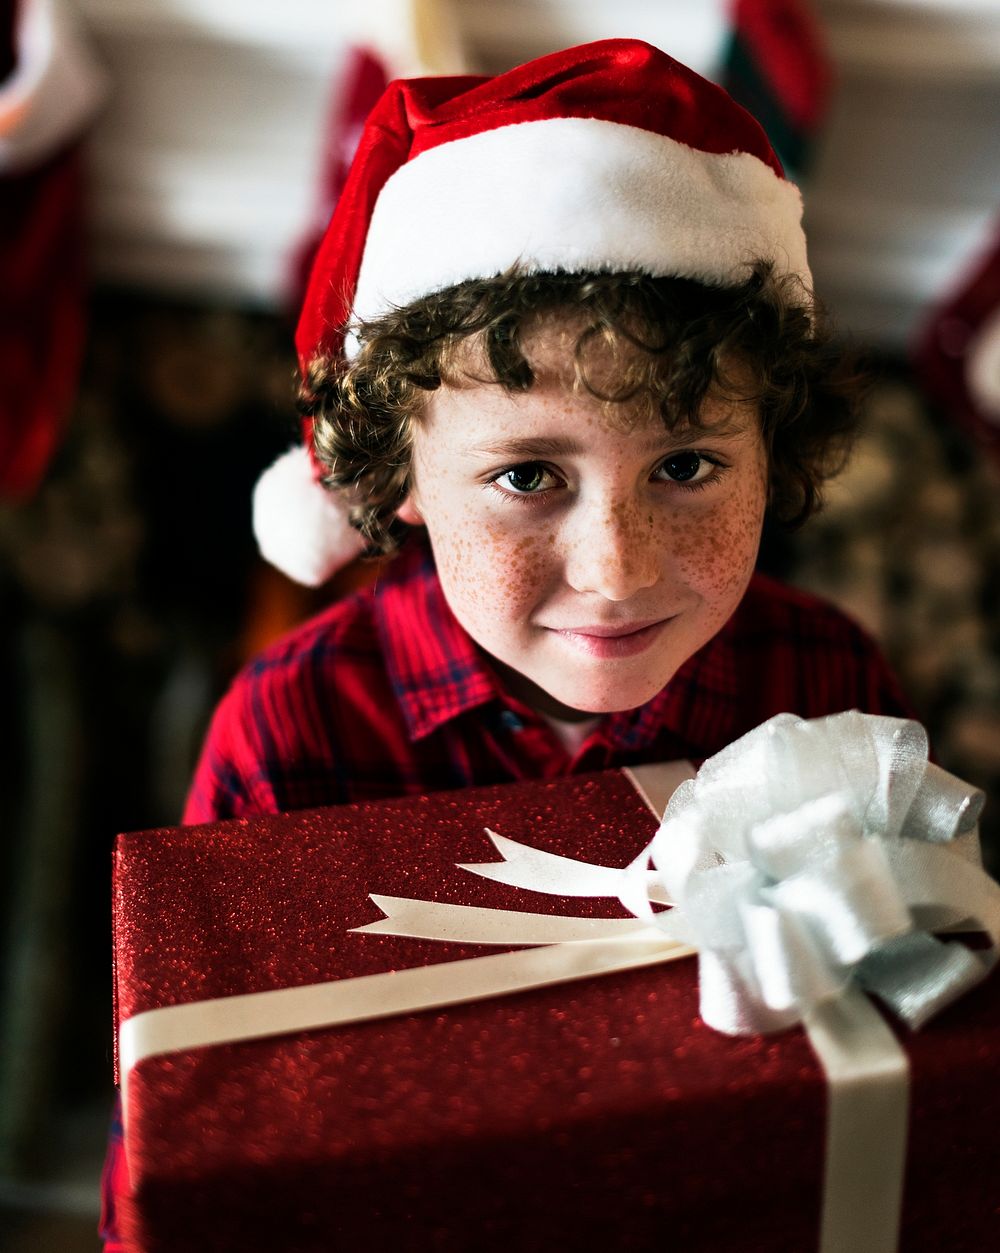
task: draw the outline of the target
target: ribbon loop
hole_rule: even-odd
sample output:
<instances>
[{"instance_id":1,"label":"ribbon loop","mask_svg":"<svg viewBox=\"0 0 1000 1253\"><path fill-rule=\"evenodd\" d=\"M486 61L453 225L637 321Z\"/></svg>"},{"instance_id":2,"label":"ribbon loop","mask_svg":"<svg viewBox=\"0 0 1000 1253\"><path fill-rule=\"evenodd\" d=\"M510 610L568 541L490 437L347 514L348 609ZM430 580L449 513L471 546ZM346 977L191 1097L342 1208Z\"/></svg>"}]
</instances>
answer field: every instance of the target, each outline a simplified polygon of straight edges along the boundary
<instances>
[{"instance_id":1,"label":"ribbon loop","mask_svg":"<svg viewBox=\"0 0 1000 1253\"><path fill-rule=\"evenodd\" d=\"M702 964L701 1011L706 1022L722 1030L774 1031L776 1016L800 1021L854 979L877 995L915 1026L983 977L995 962L1000 941L1000 892L982 871L948 853L944 862L932 852L970 829L982 807L983 795L927 761L927 733L915 722L850 712L811 722L781 714L743 737L707 763L688 787L674 795L650 849L654 865L692 928L680 933L698 946ZM988 932L992 948L984 955L932 939L921 928L944 919L952 925L963 908L952 887L957 875L966 912L975 909L977 927Z\"/></svg>"}]
</instances>

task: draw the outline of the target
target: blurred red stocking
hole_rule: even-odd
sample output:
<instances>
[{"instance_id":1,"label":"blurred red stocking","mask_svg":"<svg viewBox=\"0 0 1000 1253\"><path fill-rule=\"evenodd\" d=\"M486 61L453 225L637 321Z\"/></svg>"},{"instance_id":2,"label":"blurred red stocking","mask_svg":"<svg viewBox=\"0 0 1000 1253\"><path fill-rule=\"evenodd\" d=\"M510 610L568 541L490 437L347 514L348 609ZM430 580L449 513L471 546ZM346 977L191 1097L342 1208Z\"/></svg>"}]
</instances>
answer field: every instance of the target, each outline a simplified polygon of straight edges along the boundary
<instances>
[{"instance_id":1,"label":"blurred red stocking","mask_svg":"<svg viewBox=\"0 0 1000 1253\"><path fill-rule=\"evenodd\" d=\"M102 78L85 52L78 33L56 0L0 0L0 469L0 497L23 500L35 492L60 438L75 393L84 332L82 272L81 183L78 155L73 140L94 109L102 93Z\"/></svg>"},{"instance_id":2,"label":"blurred red stocking","mask_svg":"<svg viewBox=\"0 0 1000 1253\"><path fill-rule=\"evenodd\" d=\"M806 171L815 137L826 116L832 81L832 70L821 25L807 0L730 0L732 31L723 62L721 82L734 98L757 117L791 177L797 178Z\"/></svg>"},{"instance_id":3,"label":"blurred red stocking","mask_svg":"<svg viewBox=\"0 0 1000 1253\"><path fill-rule=\"evenodd\" d=\"M376 53L365 48L356 47L349 50L347 63L339 82L332 102L326 147L321 172L321 183L314 225L298 249L293 261L290 306L296 313L300 307L314 256L342 189L367 116L384 91L390 77L384 62Z\"/></svg>"},{"instance_id":4,"label":"blurred red stocking","mask_svg":"<svg viewBox=\"0 0 1000 1253\"><path fill-rule=\"evenodd\" d=\"M928 395L963 428L969 432L1000 461L1000 223L998 219L992 241L954 293L935 309L916 341L913 366Z\"/></svg>"},{"instance_id":5,"label":"blurred red stocking","mask_svg":"<svg viewBox=\"0 0 1000 1253\"><path fill-rule=\"evenodd\" d=\"M295 253L291 265L289 307L297 318L315 253L344 185L366 119L392 78L417 74L460 73L464 67L464 55L457 36L450 0L382 0L381 4L370 6L367 13L354 13L349 25L353 33L343 69L338 75L331 103L319 175L319 191L313 223Z\"/></svg>"}]
</instances>

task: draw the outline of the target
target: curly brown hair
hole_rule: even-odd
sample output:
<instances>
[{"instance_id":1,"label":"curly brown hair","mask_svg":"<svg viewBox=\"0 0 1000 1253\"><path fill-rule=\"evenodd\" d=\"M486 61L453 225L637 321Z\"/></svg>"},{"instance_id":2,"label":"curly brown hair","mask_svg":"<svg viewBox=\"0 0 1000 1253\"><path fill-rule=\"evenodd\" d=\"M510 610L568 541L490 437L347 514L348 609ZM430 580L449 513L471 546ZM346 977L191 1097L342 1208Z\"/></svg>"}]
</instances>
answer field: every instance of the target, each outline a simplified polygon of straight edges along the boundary
<instances>
[{"instance_id":1,"label":"curly brown hair","mask_svg":"<svg viewBox=\"0 0 1000 1253\"><path fill-rule=\"evenodd\" d=\"M772 263L762 262L737 286L713 287L688 279L631 273L520 273L516 269L494 279L465 281L354 328L361 349L350 363L324 358L313 363L299 389L299 411L312 416L315 450L328 471L324 482L346 496L352 522L368 540L370 555L392 552L408 529L394 517L409 489L412 430L428 393L462 375L517 391L529 390L535 378L524 345L541 318L563 315L578 330L573 351L577 385L611 408L644 398L670 429L685 422L697 427L704 397L711 387L758 403L770 471L769 511L780 521L796 527L820 506L820 486L845 462L856 426L858 379L795 278L776 275ZM588 377L587 361L596 340L614 352L614 389L602 388ZM469 366L469 344L475 345L476 373Z\"/></svg>"}]
</instances>

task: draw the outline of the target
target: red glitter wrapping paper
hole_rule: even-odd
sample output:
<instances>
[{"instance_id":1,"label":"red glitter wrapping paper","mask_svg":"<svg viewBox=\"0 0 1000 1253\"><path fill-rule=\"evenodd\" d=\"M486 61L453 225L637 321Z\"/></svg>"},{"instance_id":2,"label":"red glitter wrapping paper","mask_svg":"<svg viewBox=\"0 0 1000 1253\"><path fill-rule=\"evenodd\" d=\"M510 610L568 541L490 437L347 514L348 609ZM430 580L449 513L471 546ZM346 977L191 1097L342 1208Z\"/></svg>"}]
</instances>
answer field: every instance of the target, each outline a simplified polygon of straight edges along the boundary
<instances>
[{"instance_id":1,"label":"red glitter wrapping paper","mask_svg":"<svg viewBox=\"0 0 1000 1253\"><path fill-rule=\"evenodd\" d=\"M406 1017L148 1058L130 1074L127 1142L132 1190L121 1215L128 1248L140 1253L377 1250L679 1249L694 1253L806 1253L817 1247L826 1099L825 1079L802 1031L735 1040L712 1031L697 1016L697 962L685 961ZM381 916L368 892L573 915L616 916L614 903L538 896L469 875L454 863L496 860L483 828L569 856L624 866L652 836L657 823L624 774L609 773L121 836L115 854L116 999L121 1020L150 1008L480 956L496 949L348 932ZM994 1132L1000 1120L1000 980L993 978L916 1034L902 1036L912 1071L909 1149L901 1253L978 1253L1000 1247L1000 1194Z\"/></svg>"}]
</instances>

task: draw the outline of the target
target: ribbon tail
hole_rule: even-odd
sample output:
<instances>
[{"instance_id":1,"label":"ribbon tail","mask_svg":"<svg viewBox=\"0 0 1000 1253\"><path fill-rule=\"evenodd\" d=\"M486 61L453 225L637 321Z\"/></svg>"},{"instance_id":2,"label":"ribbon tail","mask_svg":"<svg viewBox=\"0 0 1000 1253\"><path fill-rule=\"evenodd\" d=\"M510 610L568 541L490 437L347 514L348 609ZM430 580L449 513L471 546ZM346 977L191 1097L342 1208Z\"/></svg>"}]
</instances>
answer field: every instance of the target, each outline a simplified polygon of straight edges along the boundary
<instances>
[{"instance_id":1,"label":"ribbon tail","mask_svg":"<svg viewBox=\"0 0 1000 1253\"><path fill-rule=\"evenodd\" d=\"M555 854L520 843L486 828L486 832L503 859L499 862L483 863L457 863L458 867L478 876L521 889L557 896L619 899L629 868L606 867ZM647 874L650 898L663 905L672 903L659 888L655 872Z\"/></svg>"},{"instance_id":2,"label":"ribbon tail","mask_svg":"<svg viewBox=\"0 0 1000 1253\"><path fill-rule=\"evenodd\" d=\"M592 919L501 910L372 894L370 898L387 917L352 930L364 933L387 934L457 943L512 945L542 945L575 943L598 940L610 942L637 936L650 929L636 918L616 919Z\"/></svg>"},{"instance_id":3,"label":"ribbon tail","mask_svg":"<svg viewBox=\"0 0 1000 1253\"><path fill-rule=\"evenodd\" d=\"M486 832L504 860L494 863L459 863L459 868L480 876L515 887L547 894L569 897L592 897L617 898L624 872L619 868L600 866L544 851L518 842L486 828Z\"/></svg>"}]
</instances>

